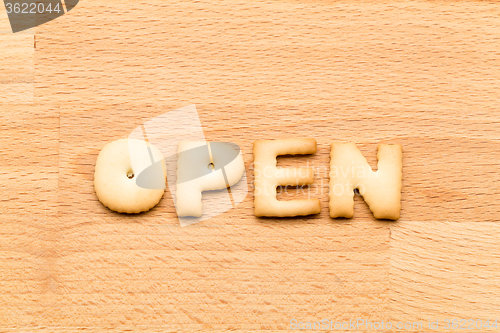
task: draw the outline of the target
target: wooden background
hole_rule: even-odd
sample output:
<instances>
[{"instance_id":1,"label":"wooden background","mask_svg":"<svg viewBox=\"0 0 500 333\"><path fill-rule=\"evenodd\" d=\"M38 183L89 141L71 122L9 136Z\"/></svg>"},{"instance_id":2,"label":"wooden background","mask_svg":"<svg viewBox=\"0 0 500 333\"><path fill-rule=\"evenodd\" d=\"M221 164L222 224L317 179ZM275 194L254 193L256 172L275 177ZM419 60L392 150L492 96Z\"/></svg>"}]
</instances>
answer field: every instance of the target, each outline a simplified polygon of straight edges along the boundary
<instances>
[{"instance_id":1,"label":"wooden background","mask_svg":"<svg viewBox=\"0 0 500 333\"><path fill-rule=\"evenodd\" d=\"M350 1L310 0L224 1L87 0L59 19L22 33L11 34L4 8L0 7L0 161L0 332L97 332L103 330L149 332L285 332L291 319L302 321L365 319L397 322L439 320L443 328L445 319L500 319L500 3L468 1ZM318 141L318 153L306 158L280 158L279 165L312 165L317 168L316 185L323 210L319 216L291 219L259 219L253 216L252 191L240 206L216 218L185 228L179 227L168 190L158 206L146 214L126 216L110 212L97 201L92 184L95 158L105 143L127 136L139 124L160 114L195 103L208 140L235 142L242 147L251 187L253 140L311 136ZM356 142L373 167L376 163L376 145L383 141L403 144L404 162L402 213L398 222L376 221L358 196L352 220L333 220L328 217L327 176L329 144L336 139ZM296 193L280 199L299 197Z\"/></svg>"}]
</instances>

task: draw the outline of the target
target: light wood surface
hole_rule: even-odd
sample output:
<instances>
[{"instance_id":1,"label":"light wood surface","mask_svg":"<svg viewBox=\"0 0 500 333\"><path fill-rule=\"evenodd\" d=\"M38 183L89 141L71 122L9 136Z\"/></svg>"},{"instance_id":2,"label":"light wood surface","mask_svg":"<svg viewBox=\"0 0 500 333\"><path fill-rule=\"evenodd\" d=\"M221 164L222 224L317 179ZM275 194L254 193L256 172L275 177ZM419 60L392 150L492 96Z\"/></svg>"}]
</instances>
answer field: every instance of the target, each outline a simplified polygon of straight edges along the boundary
<instances>
[{"instance_id":1,"label":"light wood surface","mask_svg":"<svg viewBox=\"0 0 500 333\"><path fill-rule=\"evenodd\" d=\"M107 1L87 0L59 19L17 35L8 33L6 15L0 17L0 127L2 131L0 157L0 332L92 332L107 331L168 332L278 332L291 331L290 320L306 321L359 319L398 322L439 321L443 333L445 319L500 320L500 99L500 3L464 1L341 2L308 0L266 1ZM262 219L254 218L252 190L240 206L215 218L186 228L179 227L168 189L159 205L146 214L127 216L110 212L97 201L92 184L96 155L107 142L127 136L138 125L160 114L195 103L207 140L237 142L244 154L250 190L252 183L253 140L309 136L318 140L318 153L312 156L279 158L280 166L312 166L317 170L315 187L322 204L322 214L306 218ZM333 220L328 217L328 180L329 144L336 140L355 141L372 166L376 165L376 144L383 142L403 145L403 185L401 218L398 222L376 221L358 196L353 220ZM293 193L282 200L300 197Z\"/></svg>"}]
</instances>

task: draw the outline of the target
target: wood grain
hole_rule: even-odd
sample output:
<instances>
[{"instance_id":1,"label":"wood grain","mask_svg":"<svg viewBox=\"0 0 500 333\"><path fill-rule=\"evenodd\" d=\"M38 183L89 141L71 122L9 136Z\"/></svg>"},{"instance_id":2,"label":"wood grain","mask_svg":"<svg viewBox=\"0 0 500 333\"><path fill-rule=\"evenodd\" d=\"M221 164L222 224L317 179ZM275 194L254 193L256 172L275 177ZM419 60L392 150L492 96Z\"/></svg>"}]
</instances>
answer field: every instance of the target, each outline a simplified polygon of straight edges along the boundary
<instances>
[{"instance_id":1,"label":"wood grain","mask_svg":"<svg viewBox=\"0 0 500 333\"><path fill-rule=\"evenodd\" d=\"M498 222L500 191L500 111L498 102L500 82L500 4L493 2L459 1L344 2L301 0L191 2L150 0L140 1L83 1L68 14L19 36L7 33L0 24L0 43L13 55L1 59L0 82L14 92L18 84L33 84L32 99L0 96L1 159L0 184L0 332L142 331L147 332L290 332L290 318L304 321L364 319L398 322L454 319L500 319L500 226ZM95 160L101 148L110 141L127 136L138 125L163 113L195 103L207 140L237 142L244 155L250 191L243 204L215 218L183 229L179 226L168 189L159 205L145 214L129 216L112 213L97 201L92 185ZM332 220L327 216L329 144L336 140L355 141L372 166L376 166L376 147L379 142L403 144L404 165L401 219L397 222L375 221L362 199L356 196L353 220ZM321 215L289 219L259 219L253 216L252 141L286 137L313 137L319 142L317 155L279 158L279 166L313 166L316 172L315 195L322 200ZM281 200L299 198L301 193L293 190ZM424 327L413 331L434 331Z\"/></svg>"},{"instance_id":2,"label":"wood grain","mask_svg":"<svg viewBox=\"0 0 500 333\"><path fill-rule=\"evenodd\" d=\"M404 229L399 225L392 228L391 241L391 299L394 317L401 321L410 320L427 320L431 318L481 318L485 321L489 318L498 318L500 307L496 282L499 278L500 255L497 248L500 229L497 222L479 222L472 220L468 223L452 222L429 223L425 222L406 222Z\"/></svg>"},{"instance_id":3,"label":"wood grain","mask_svg":"<svg viewBox=\"0 0 500 333\"><path fill-rule=\"evenodd\" d=\"M0 44L1 56L0 77L0 105L11 104L29 104L33 103L34 95L34 74L35 63L34 59L35 51L35 44L34 29L30 29L16 34L12 34L6 11L3 10L3 6L1 6L0 15Z\"/></svg>"}]
</instances>

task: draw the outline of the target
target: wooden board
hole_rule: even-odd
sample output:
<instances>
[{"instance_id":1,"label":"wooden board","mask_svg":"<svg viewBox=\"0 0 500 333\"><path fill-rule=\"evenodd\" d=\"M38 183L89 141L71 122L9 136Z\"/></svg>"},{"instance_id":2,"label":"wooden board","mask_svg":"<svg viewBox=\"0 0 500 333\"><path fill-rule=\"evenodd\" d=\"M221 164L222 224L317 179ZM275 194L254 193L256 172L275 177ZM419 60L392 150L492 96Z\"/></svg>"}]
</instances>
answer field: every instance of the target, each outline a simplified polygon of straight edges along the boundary
<instances>
[{"instance_id":1,"label":"wooden board","mask_svg":"<svg viewBox=\"0 0 500 333\"><path fill-rule=\"evenodd\" d=\"M291 0L198 2L85 0L68 14L25 33L13 35L0 28L0 45L13 55L0 59L0 83L18 95L0 92L1 161L0 184L0 332L96 332L100 331L277 332L293 331L289 321L346 321L360 319L396 323L424 323L404 331L444 331L446 319L500 320L500 206L500 106L500 4L493 2L412 1L390 2ZM136 126L160 114L195 103L207 140L237 142L244 154L250 191L244 203L216 218L188 227L180 228L168 189L159 205L146 214L126 216L110 212L95 198L92 181L96 156L106 143L127 136ZM403 144L404 168L401 218L398 222L376 221L360 197L356 198L353 220L331 220L327 212L329 144L336 140L355 141L372 166L376 165L376 144L383 142ZM288 219L257 219L253 214L252 144L254 140L312 136L319 142L317 155L279 159L279 166L311 165L317 170L315 188L323 206L319 216ZM428 320L441 322L439 330L429 330ZM294 192L283 200L301 196ZM378 331L362 326L359 331ZM8 26L4 16L0 27Z\"/></svg>"},{"instance_id":2,"label":"wooden board","mask_svg":"<svg viewBox=\"0 0 500 333\"><path fill-rule=\"evenodd\" d=\"M33 103L34 95L34 29L30 29L16 34L13 34L8 21L7 12L2 9L0 11L0 44L1 56L0 79L0 105L11 104L28 104Z\"/></svg>"}]
</instances>

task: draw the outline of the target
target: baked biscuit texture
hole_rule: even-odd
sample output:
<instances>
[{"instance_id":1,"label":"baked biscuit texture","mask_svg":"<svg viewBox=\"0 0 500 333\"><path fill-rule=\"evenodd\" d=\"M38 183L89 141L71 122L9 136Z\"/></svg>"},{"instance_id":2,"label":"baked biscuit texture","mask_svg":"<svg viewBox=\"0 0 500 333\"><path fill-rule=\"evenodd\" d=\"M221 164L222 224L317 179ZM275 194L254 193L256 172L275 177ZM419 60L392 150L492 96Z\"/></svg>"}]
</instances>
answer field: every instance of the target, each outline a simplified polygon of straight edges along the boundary
<instances>
[{"instance_id":1,"label":"baked biscuit texture","mask_svg":"<svg viewBox=\"0 0 500 333\"><path fill-rule=\"evenodd\" d=\"M94 176L94 188L97 196L103 205L114 211L122 213L138 213L147 211L156 206L163 196L165 185L165 172L163 155L157 148L143 140L129 139L121 139L107 144L100 152L97 158ZM137 183L137 179L140 174L151 166L154 162L163 163L162 167L156 169L156 171L164 174L146 175L151 179L153 178L157 180L157 184L148 188L141 187Z\"/></svg>"},{"instance_id":2,"label":"baked biscuit texture","mask_svg":"<svg viewBox=\"0 0 500 333\"><path fill-rule=\"evenodd\" d=\"M281 201L277 200L277 186L300 186L312 184L314 181L314 173L312 168L277 168L277 161L276 156L281 155L312 154L316 152L317 148L316 140L305 138L300 138L296 139L266 140L254 141L254 207L256 216L282 217L301 216L321 213L321 207L319 199L308 199L285 201Z\"/></svg>"},{"instance_id":3,"label":"baked biscuit texture","mask_svg":"<svg viewBox=\"0 0 500 333\"><path fill-rule=\"evenodd\" d=\"M402 174L402 145L382 144L378 145L378 170L374 172L369 165L364 157L354 143L348 143L334 142L331 147L329 203L330 217L335 218L340 217L351 218L354 214L354 189L357 189L371 210L375 218L396 220L400 218L401 202Z\"/></svg>"},{"instance_id":4,"label":"baked biscuit texture","mask_svg":"<svg viewBox=\"0 0 500 333\"><path fill-rule=\"evenodd\" d=\"M230 154L235 151L230 143L218 142L190 141L182 141L178 143L176 193L175 198L176 210L179 217L201 217L203 213L202 192L229 188L237 183L242 177L245 172L244 160L239 147L237 154ZM224 205L224 203L211 202L212 205ZM209 212L214 208L209 206L207 210Z\"/></svg>"}]
</instances>

